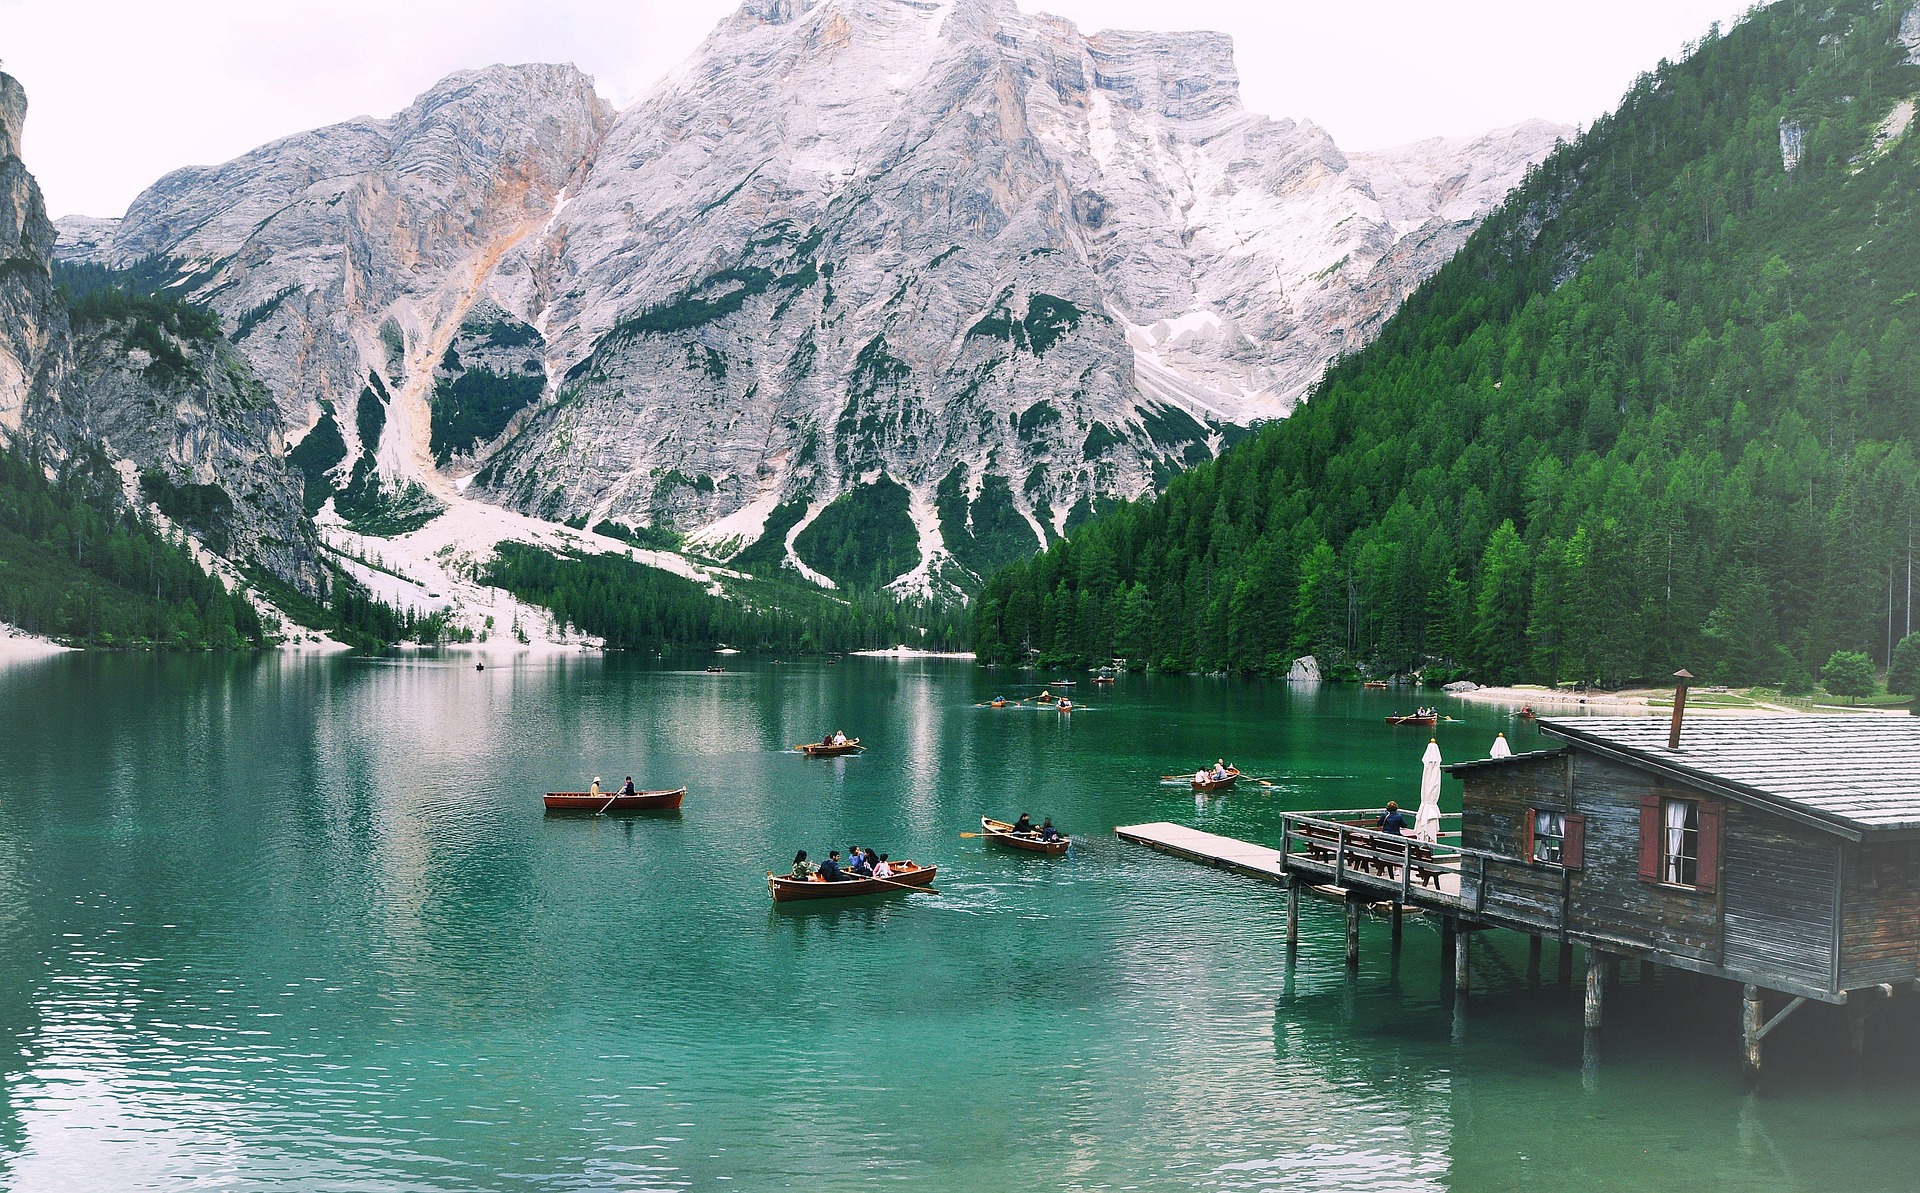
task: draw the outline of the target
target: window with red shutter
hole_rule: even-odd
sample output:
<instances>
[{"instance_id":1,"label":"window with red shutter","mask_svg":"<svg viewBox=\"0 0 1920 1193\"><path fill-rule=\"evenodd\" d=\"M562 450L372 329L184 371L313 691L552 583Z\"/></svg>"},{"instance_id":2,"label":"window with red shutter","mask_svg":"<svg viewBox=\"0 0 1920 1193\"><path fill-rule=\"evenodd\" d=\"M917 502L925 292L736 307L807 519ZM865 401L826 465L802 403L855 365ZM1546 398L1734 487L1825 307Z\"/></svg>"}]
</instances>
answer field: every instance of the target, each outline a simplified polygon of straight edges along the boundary
<instances>
[{"instance_id":1,"label":"window with red shutter","mask_svg":"<svg viewBox=\"0 0 1920 1193\"><path fill-rule=\"evenodd\" d=\"M1565 868L1571 870L1583 869L1584 862L1584 840L1585 816L1581 814L1569 813L1564 818L1564 836L1562 848L1562 863Z\"/></svg>"},{"instance_id":2,"label":"window with red shutter","mask_svg":"<svg viewBox=\"0 0 1920 1193\"><path fill-rule=\"evenodd\" d=\"M1698 857L1695 888L1702 892L1713 892L1717 885L1718 866L1723 820L1723 806L1716 802L1702 802L1699 807Z\"/></svg>"},{"instance_id":3,"label":"window with red shutter","mask_svg":"<svg viewBox=\"0 0 1920 1193\"><path fill-rule=\"evenodd\" d=\"M1661 798L1656 794L1649 792L1641 797L1641 811L1639 845L1639 876L1641 880L1652 882L1660 880Z\"/></svg>"}]
</instances>

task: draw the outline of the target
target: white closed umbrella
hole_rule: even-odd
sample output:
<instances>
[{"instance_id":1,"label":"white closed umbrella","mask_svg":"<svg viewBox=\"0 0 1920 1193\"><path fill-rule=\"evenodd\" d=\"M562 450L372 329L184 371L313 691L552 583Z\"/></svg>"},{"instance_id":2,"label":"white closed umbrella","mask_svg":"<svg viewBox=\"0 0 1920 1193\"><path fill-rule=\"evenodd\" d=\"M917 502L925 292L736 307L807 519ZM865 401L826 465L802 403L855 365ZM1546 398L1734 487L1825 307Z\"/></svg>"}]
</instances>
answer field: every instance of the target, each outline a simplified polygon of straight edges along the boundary
<instances>
[{"instance_id":1,"label":"white closed umbrella","mask_svg":"<svg viewBox=\"0 0 1920 1193\"><path fill-rule=\"evenodd\" d=\"M1413 833L1417 839L1431 844L1436 842L1440 824L1441 754L1436 740L1432 740L1424 753L1419 806Z\"/></svg>"},{"instance_id":2,"label":"white closed umbrella","mask_svg":"<svg viewBox=\"0 0 1920 1193\"><path fill-rule=\"evenodd\" d=\"M1491 758L1503 758L1510 757L1512 753L1510 746L1503 733L1499 733L1489 753Z\"/></svg>"}]
</instances>

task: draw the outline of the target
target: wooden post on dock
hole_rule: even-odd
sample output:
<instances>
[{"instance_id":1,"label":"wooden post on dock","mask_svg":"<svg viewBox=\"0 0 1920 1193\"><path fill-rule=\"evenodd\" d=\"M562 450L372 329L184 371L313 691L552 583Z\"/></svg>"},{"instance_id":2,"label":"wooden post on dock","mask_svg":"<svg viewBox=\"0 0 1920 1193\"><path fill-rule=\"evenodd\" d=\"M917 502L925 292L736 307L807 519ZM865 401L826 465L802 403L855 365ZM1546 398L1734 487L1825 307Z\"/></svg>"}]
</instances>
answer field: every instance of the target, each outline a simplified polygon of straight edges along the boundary
<instances>
[{"instance_id":1,"label":"wooden post on dock","mask_svg":"<svg viewBox=\"0 0 1920 1193\"><path fill-rule=\"evenodd\" d=\"M1601 1027L1606 971L1606 955L1590 948L1588 952L1584 1015L1584 1028L1590 1032L1598 1031Z\"/></svg>"},{"instance_id":2,"label":"wooden post on dock","mask_svg":"<svg viewBox=\"0 0 1920 1193\"><path fill-rule=\"evenodd\" d=\"M1543 943L1542 937L1537 934L1531 934L1529 940L1527 981L1530 988L1538 988L1541 982Z\"/></svg>"},{"instance_id":3,"label":"wooden post on dock","mask_svg":"<svg viewBox=\"0 0 1920 1193\"><path fill-rule=\"evenodd\" d=\"M1359 944L1361 909L1361 898L1357 893L1349 891L1346 900L1346 933L1345 956L1346 964L1350 969L1359 967Z\"/></svg>"},{"instance_id":4,"label":"wooden post on dock","mask_svg":"<svg viewBox=\"0 0 1920 1193\"><path fill-rule=\"evenodd\" d=\"M1469 992L1470 982L1471 933L1458 932L1456 940L1454 983L1456 993L1463 995Z\"/></svg>"},{"instance_id":5,"label":"wooden post on dock","mask_svg":"<svg viewBox=\"0 0 1920 1193\"><path fill-rule=\"evenodd\" d=\"M1562 938L1558 944L1556 972L1556 983L1563 988L1571 986L1573 967L1574 944L1570 941Z\"/></svg>"},{"instance_id":6,"label":"wooden post on dock","mask_svg":"<svg viewBox=\"0 0 1920 1193\"><path fill-rule=\"evenodd\" d=\"M1744 1051L1744 1077L1750 1085L1758 1082L1761 1073L1762 1057L1763 1004L1760 988L1750 983L1743 986L1742 1022Z\"/></svg>"},{"instance_id":7,"label":"wooden post on dock","mask_svg":"<svg viewBox=\"0 0 1920 1193\"><path fill-rule=\"evenodd\" d=\"M1391 921L1392 941L1396 952L1402 941L1403 904L1396 899L1392 905Z\"/></svg>"},{"instance_id":8,"label":"wooden post on dock","mask_svg":"<svg viewBox=\"0 0 1920 1193\"><path fill-rule=\"evenodd\" d=\"M1451 970L1455 963L1457 940L1456 921L1452 916L1442 917L1441 934L1441 958L1443 973Z\"/></svg>"},{"instance_id":9,"label":"wooden post on dock","mask_svg":"<svg viewBox=\"0 0 1920 1193\"><path fill-rule=\"evenodd\" d=\"M1286 921L1286 942L1289 950L1297 949L1299 937L1299 919L1301 888L1304 882L1298 875L1289 873L1287 881Z\"/></svg>"}]
</instances>

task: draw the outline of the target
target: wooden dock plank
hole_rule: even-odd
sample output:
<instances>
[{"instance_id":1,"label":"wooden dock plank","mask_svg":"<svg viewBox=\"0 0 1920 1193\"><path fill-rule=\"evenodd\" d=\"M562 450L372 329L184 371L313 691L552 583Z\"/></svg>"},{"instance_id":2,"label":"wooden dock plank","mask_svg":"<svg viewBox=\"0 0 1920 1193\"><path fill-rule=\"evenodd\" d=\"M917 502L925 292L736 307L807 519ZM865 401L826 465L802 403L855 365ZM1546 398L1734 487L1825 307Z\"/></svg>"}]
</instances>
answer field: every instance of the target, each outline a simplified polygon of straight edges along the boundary
<instances>
[{"instance_id":1,"label":"wooden dock plank","mask_svg":"<svg viewBox=\"0 0 1920 1193\"><path fill-rule=\"evenodd\" d=\"M1115 827L1115 836L1193 861L1225 869L1267 882L1279 883L1284 881L1279 850L1166 822Z\"/></svg>"}]
</instances>

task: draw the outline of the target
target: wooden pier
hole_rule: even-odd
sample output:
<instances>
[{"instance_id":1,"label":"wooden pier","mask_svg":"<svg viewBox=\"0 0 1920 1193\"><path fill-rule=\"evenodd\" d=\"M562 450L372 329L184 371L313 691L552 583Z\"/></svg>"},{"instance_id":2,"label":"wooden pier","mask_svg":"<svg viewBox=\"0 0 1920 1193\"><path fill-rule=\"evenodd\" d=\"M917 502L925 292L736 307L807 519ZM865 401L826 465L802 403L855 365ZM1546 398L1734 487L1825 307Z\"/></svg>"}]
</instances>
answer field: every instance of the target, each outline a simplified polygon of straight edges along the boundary
<instances>
[{"instance_id":1,"label":"wooden pier","mask_svg":"<svg viewBox=\"0 0 1920 1193\"><path fill-rule=\"evenodd\" d=\"M1283 883L1286 878L1279 850L1166 822L1116 827L1116 837L1193 861L1271 883Z\"/></svg>"}]
</instances>

